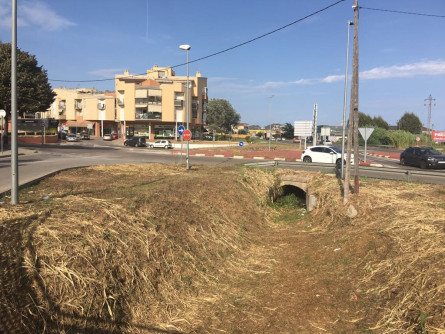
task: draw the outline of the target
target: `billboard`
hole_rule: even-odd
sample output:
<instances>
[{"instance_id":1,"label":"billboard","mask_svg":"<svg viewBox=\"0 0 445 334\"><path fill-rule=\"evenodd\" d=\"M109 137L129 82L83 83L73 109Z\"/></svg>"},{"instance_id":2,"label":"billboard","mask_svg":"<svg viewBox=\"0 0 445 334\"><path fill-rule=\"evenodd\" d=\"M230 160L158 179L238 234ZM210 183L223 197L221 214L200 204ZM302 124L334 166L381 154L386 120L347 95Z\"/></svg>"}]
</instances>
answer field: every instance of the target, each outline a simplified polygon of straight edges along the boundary
<instances>
[{"instance_id":1,"label":"billboard","mask_svg":"<svg viewBox=\"0 0 445 334\"><path fill-rule=\"evenodd\" d=\"M445 142L445 131L433 131L432 134L432 140L435 142Z\"/></svg>"},{"instance_id":2,"label":"billboard","mask_svg":"<svg viewBox=\"0 0 445 334\"><path fill-rule=\"evenodd\" d=\"M294 137L308 137L312 136L312 121L294 121Z\"/></svg>"}]
</instances>

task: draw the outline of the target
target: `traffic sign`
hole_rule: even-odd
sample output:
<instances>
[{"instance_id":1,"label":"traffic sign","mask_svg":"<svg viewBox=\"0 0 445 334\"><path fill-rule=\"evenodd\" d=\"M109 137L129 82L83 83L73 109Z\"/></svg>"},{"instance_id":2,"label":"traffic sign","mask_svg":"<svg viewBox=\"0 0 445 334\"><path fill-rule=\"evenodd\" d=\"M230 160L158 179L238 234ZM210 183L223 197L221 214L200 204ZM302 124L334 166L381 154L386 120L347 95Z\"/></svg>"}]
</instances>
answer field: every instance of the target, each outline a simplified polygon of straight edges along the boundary
<instances>
[{"instance_id":1,"label":"traffic sign","mask_svg":"<svg viewBox=\"0 0 445 334\"><path fill-rule=\"evenodd\" d=\"M187 141L189 141L190 140L192 135L190 130L185 130L182 135L184 140Z\"/></svg>"},{"instance_id":2,"label":"traffic sign","mask_svg":"<svg viewBox=\"0 0 445 334\"><path fill-rule=\"evenodd\" d=\"M1 111L0 109L0 117L5 117L6 115L6 111L2 109Z\"/></svg>"},{"instance_id":3,"label":"traffic sign","mask_svg":"<svg viewBox=\"0 0 445 334\"><path fill-rule=\"evenodd\" d=\"M183 127L182 125L178 127L178 133L179 135L183 135L183 133L185 130L184 125Z\"/></svg>"},{"instance_id":4,"label":"traffic sign","mask_svg":"<svg viewBox=\"0 0 445 334\"><path fill-rule=\"evenodd\" d=\"M239 144L240 147L243 147L244 146L244 142L242 141L240 141Z\"/></svg>"},{"instance_id":5,"label":"traffic sign","mask_svg":"<svg viewBox=\"0 0 445 334\"><path fill-rule=\"evenodd\" d=\"M418 136L416 136L416 142L420 142L421 140L422 139Z\"/></svg>"},{"instance_id":6,"label":"traffic sign","mask_svg":"<svg viewBox=\"0 0 445 334\"><path fill-rule=\"evenodd\" d=\"M367 147L367 141L369 137L370 137L374 130L374 128L359 128L359 131L361 135L365 141L365 149L364 160L366 163Z\"/></svg>"}]
</instances>

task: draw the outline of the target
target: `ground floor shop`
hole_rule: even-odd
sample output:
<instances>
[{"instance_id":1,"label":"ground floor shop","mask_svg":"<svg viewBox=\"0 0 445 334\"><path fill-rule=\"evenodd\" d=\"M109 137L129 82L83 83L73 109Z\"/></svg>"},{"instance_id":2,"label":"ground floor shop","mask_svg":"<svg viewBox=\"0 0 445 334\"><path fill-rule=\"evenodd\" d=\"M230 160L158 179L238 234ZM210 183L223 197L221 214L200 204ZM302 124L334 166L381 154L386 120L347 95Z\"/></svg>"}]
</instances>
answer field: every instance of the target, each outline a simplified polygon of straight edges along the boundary
<instances>
[{"instance_id":1,"label":"ground floor shop","mask_svg":"<svg viewBox=\"0 0 445 334\"><path fill-rule=\"evenodd\" d=\"M118 126L119 129L124 129L125 137L141 136L145 136L148 140L163 139L179 139L178 127L182 125L186 128L186 124L178 123L165 123L167 122L160 123L152 122L139 121L135 122L120 122ZM200 138L203 130L201 125L190 124L189 127L192 132L192 138Z\"/></svg>"}]
</instances>

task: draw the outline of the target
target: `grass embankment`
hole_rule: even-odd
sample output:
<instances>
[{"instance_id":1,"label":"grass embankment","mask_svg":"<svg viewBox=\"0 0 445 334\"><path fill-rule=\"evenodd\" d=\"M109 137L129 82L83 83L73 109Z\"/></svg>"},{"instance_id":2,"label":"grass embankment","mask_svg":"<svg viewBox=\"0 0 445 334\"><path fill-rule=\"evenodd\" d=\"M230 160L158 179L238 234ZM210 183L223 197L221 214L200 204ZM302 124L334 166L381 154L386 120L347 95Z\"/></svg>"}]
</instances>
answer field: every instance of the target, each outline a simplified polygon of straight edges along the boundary
<instances>
[{"instance_id":1,"label":"grass embankment","mask_svg":"<svg viewBox=\"0 0 445 334\"><path fill-rule=\"evenodd\" d=\"M269 172L241 167L223 168L196 167L186 173L183 167L155 165L83 168L61 173L21 192L21 205L0 207L0 305L0 332L97 333L253 333L329 332L396 333L444 333L445 259L445 189L437 186L363 179L359 198L352 195L352 202L359 212L357 218L349 219L341 202L341 189L336 178L321 174L308 174L311 191L318 195L319 205L310 215L297 205L291 194L270 204L271 191L276 193L281 171Z\"/></svg>"}]
</instances>

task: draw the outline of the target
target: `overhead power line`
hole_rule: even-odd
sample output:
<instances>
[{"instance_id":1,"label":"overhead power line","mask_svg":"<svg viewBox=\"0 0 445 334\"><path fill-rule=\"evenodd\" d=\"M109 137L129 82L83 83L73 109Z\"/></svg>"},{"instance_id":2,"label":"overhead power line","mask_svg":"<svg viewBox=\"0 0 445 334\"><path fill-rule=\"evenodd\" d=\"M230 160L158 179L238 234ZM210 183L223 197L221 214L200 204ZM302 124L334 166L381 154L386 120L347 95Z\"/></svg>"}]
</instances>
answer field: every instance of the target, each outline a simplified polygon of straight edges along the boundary
<instances>
[{"instance_id":1,"label":"overhead power line","mask_svg":"<svg viewBox=\"0 0 445 334\"><path fill-rule=\"evenodd\" d=\"M363 9L377 11L388 12L395 13L412 15L423 16L434 17L441 18L445 18L445 15L428 14L424 13L408 12L404 11L392 10L383 9L364 7L360 6L360 9Z\"/></svg>"},{"instance_id":2,"label":"overhead power line","mask_svg":"<svg viewBox=\"0 0 445 334\"><path fill-rule=\"evenodd\" d=\"M211 54L206 56L189 61L189 63L192 63L200 61L232 50L253 42L270 35L282 30L293 25L305 20L341 3L346 0L338 0L338 1L330 5L316 11L301 18L267 33L261 35L244 42L228 48ZM52 79L48 79L49 81L58 82L99 82L115 80L115 78L109 78L105 79L83 80L68 80ZM183 63L176 65L170 67L174 68L186 65L188 63ZM142 73L140 74L136 74L127 77L130 78L140 75L144 75L146 73Z\"/></svg>"}]
</instances>

